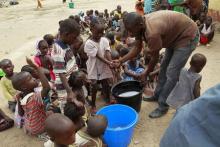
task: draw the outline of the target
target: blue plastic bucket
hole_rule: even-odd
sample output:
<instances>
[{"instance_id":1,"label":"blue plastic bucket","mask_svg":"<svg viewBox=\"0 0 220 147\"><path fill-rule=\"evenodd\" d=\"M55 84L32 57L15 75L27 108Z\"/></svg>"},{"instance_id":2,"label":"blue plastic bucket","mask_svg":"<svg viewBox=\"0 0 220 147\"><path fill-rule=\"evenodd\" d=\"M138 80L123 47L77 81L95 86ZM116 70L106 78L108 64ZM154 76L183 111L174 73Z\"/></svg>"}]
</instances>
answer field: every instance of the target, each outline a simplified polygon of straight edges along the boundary
<instances>
[{"instance_id":1,"label":"blue plastic bucket","mask_svg":"<svg viewBox=\"0 0 220 147\"><path fill-rule=\"evenodd\" d=\"M97 114L103 115L107 117L108 121L108 126L105 132L104 137L104 141L108 146L109 147L127 147L130 143L131 139L133 135L134 129L135 126L138 121L138 113L132 108L128 106L119 104L114 104L116 105L112 105L104 107L97 112Z\"/></svg>"}]
</instances>

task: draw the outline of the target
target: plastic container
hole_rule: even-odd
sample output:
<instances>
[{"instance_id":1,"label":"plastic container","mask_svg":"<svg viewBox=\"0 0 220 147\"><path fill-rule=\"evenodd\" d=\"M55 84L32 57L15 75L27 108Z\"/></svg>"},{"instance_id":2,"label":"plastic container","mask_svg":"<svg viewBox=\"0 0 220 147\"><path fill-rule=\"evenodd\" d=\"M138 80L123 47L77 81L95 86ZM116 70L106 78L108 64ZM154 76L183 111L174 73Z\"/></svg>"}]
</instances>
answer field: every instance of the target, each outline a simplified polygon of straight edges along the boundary
<instances>
[{"instance_id":1,"label":"plastic container","mask_svg":"<svg viewBox=\"0 0 220 147\"><path fill-rule=\"evenodd\" d=\"M74 2L70 1L72 2L69 2L69 7L70 9L74 9L74 5L75 7Z\"/></svg>"},{"instance_id":2,"label":"plastic container","mask_svg":"<svg viewBox=\"0 0 220 147\"><path fill-rule=\"evenodd\" d=\"M112 92L111 90L113 96L115 97L118 104L122 104L127 105L131 107L137 111L138 112L140 112L142 100L143 87L142 87L140 82L134 80L132 81L124 81L120 82L114 86L113 85ZM134 95L130 95L121 97L123 96L120 95L126 92L136 92L136 94Z\"/></svg>"},{"instance_id":3,"label":"plastic container","mask_svg":"<svg viewBox=\"0 0 220 147\"><path fill-rule=\"evenodd\" d=\"M126 147L130 144L132 136L133 136L134 128L136 124L138 121L138 115L136 111L130 107L126 106L127 105L116 104L114 105L112 105L104 107L97 112L97 114L100 114L106 116L108 120L108 126L105 132L104 137L104 141L107 145L109 147Z\"/></svg>"}]
</instances>

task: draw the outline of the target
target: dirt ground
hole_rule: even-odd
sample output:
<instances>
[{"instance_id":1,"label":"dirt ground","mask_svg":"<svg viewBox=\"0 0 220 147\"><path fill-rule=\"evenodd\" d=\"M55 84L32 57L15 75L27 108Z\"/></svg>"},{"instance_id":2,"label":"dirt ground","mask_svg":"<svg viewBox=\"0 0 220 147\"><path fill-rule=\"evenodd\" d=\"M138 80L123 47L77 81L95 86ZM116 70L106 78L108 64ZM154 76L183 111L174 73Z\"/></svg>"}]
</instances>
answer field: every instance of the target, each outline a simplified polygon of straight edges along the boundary
<instances>
[{"instance_id":1,"label":"dirt ground","mask_svg":"<svg viewBox=\"0 0 220 147\"><path fill-rule=\"evenodd\" d=\"M20 67L25 64L25 56L30 56L34 54L35 45L37 40L41 39L44 34L49 33L56 34L58 27L58 21L66 18L70 15L76 14L80 11L84 11L88 9L96 9L102 11L106 8L113 10L118 4L122 5L122 10L133 11L134 9L134 0L113 0L109 1L105 0L75 0L76 9L70 9L65 5L63 5L61 0L45 0L42 2L44 7L42 10L36 10L36 0L20 0L20 5L0 9L0 33L0 59L7 58L11 59L15 65L15 71L19 71ZM169 110L168 114L161 118L157 119L149 119L148 114L158 105L155 103L143 102L141 111L139 115L140 119L135 131L134 136L130 145L132 147L158 147L160 139L168 125L174 113L174 110ZM220 76L220 52L219 50L220 34L216 34L214 40L209 48L202 46L198 47L195 52L203 53L207 57L208 61L206 66L202 72L203 79L201 84L202 92L220 82L219 74ZM21 129L15 127L0 133L0 147L42 147L43 143L39 139L25 135ZM6 101L2 97L0 92L0 108L4 110L8 115L13 116L6 107ZM220 10L220 0L210 0L210 4L211 8L218 9Z\"/></svg>"}]
</instances>

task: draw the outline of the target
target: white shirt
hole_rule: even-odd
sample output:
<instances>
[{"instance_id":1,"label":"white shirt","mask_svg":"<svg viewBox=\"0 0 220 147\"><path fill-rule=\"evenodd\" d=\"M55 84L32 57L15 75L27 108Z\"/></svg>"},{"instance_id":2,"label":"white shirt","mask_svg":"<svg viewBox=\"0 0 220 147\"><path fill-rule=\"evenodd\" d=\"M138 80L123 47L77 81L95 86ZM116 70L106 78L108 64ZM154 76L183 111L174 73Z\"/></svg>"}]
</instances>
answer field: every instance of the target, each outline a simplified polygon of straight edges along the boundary
<instances>
[{"instance_id":1,"label":"white shirt","mask_svg":"<svg viewBox=\"0 0 220 147\"><path fill-rule=\"evenodd\" d=\"M88 79L101 80L111 78L113 77L111 70L108 65L103 62L96 57L97 55L98 54L103 57L105 57L105 52L108 51L112 52L111 51L108 39L104 37L102 37L99 42L94 42L93 40L89 39L86 41L85 45L84 50L88 57L87 64Z\"/></svg>"}]
</instances>

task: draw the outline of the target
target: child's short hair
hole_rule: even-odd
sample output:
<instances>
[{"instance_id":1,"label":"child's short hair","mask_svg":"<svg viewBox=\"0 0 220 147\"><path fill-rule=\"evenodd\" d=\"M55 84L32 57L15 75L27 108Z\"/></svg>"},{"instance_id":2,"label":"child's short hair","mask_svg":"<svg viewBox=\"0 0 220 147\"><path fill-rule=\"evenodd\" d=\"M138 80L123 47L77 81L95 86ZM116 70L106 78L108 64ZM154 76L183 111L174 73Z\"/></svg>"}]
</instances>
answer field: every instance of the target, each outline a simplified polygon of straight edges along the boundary
<instances>
[{"instance_id":1,"label":"child's short hair","mask_svg":"<svg viewBox=\"0 0 220 147\"><path fill-rule=\"evenodd\" d=\"M102 21L101 22L99 18L94 18L91 20L90 27L91 28L93 28L97 25L103 25L104 27L104 23Z\"/></svg>"},{"instance_id":2,"label":"child's short hair","mask_svg":"<svg viewBox=\"0 0 220 147\"><path fill-rule=\"evenodd\" d=\"M99 137L104 134L105 131L107 127L108 123L108 121L106 117L102 115L96 115L94 116L89 118L89 120L87 122L87 128L88 134L92 136L93 137Z\"/></svg>"},{"instance_id":3,"label":"child's short hair","mask_svg":"<svg viewBox=\"0 0 220 147\"><path fill-rule=\"evenodd\" d=\"M31 74L27 72L22 72L24 71L17 73L12 79L12 84L15 89L21 91L23 91L23 88L20 86L24 84L24 81L26 81L26 78L28 74Z\"/></svg>"},{"instance_id":4,"label":"child's short hair","mask_svg":"<svg viewBox=\"0 0 220 147\"><path fill-rule=\"evenodd\" d=\"M118 52L119 51L113 50L111 53L112 60L115 60L120 58L120 56Z\"/></svg>"},{"instance_id":5,"label":"child's short hair","mask_svg":"<svg viewBox=\"0 0 220 147\"><path fill-rule=\"evenodd\" d=\"M85 109L84 107L80 108L75 105L74 103L68 102L67 102L64 107L64 115L66 116L74 122L79 121L77 120L85 114Z\"/></svg>"},{"instance_id":6,"label":"child's short hair","mask_svg":"<svg viewBox=\"0 0 220 147\"><path fill-rule=\"evenodd\" d=\"M54 41L54 36L51 34L47 34L45 35L44 35L43 39L47 42L49 46L53 45Z\"/></svg>"},{"instance_id":7,"label":"child's short hair","mask_svg":"<svg viewBox=\"0 0 220 147\"><path fill-rule=\"evenodd\" d=\"M75 19L74 15L70 15L69 18L70 19Z\"/></svg>"},{"instance_id":8,"label":"child's short hair","mask_svg":"<svg viewBox=\"0 0 220 147\"><path fill-rule=\"evenodd\" d=\"M21 68L21 72L27 72L31 74L32 76L33 77L37 79L38 79L38 74L36 70L32 67L29 65L25 65Z\"/></svg>"},{"instance_id":9,"label":"child's short hair","mask_svg":"<svg viewBox=\"0 0 220 147\"><path fill-rule=\"evenodd\" d=\"M60 29L59 27L60 34L67 33L67 34L71 33L75 33L79 34L80 32L80 26L79 25L75 20L71 19L67 19L63 20L60 24Z\"/></svg>"},{"instance_id":10,"label":"child's short hair","mask_svg":"<svg viewBox=\"0 0 220 147\"><path fill-rule=\"evenodd\" d=\"M190 62L190 65L195 67L200 66L204 66L206 63L207 59L204 55L200 53L197 53L193 55Z\"/></svg>"},{"instance_id":11,"label":"child's short hair","mask_svg":"<svg viewBox=\"0 0 220 147\"><path fill-rule=\"evenodd\" d=\"M130 50L127 48L122 48L119 53L120 55L120 57L122 57L129 53Z\"/></svg>"},{"instance_id":12,"label":"child's short hair","mask_svg":"<svg viewBox=\"0 0 220 147\"><path fill-rule=\"evenodd\" d=\"M80 71L75 72L71 73L71 74L68 81L69 86L74 88L79 87L77 88L82 88L83 85L86 77L87 76L83 73L85 72Z\"/></svg>"},{"instance_id":13,"label":"child's short hair","mask_svg":"<svg viewBox=\"0 0 220 147\"><path fill-rule=\"evenodd\" d=\"M40 40L37 44L37 48L40 49L41 45L44 43L48 44L46 40Z\"/></svg>"},{"instance_id":14,"label":"child's short hair","mask_svg":"<svg viewBox=\"0 0 220 147\"><path fill-rule=\"evenodd\" d=\"M52 140L56 143L59 144L64 144L66 145L71 144L75 142L75 134L76 130L75 125L70 119L63 115L58 113L53 114L49 115L45 121L45 130L51 139Z\"/></svg>"},{"instance_id":15,"label":"child's short hair","mask_svg":"<svg viewBox=\"0 0 220 147\"><path fill-rule=\"evenodd\" d=\"M113 32L107 32L106 37L107 38L112 41L113 40L115 40L115 36Z\"/></svg>"},{"instance_id":16,"label":"child's short hair","mask_svg":"<svg viewBox=\"0 0 220 147\"><path fill-rule=\"evenodd\" d=\"M0 68L5 65L9 63L11 63L13 62L9 59L2 59L0 62Z\"/></svg>"}]
</instances>

